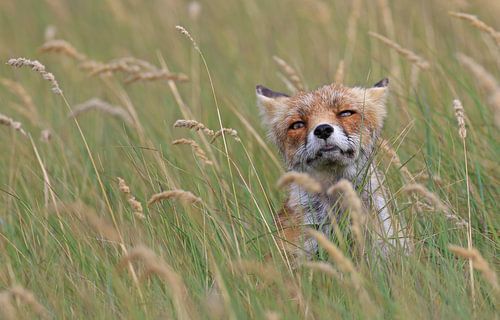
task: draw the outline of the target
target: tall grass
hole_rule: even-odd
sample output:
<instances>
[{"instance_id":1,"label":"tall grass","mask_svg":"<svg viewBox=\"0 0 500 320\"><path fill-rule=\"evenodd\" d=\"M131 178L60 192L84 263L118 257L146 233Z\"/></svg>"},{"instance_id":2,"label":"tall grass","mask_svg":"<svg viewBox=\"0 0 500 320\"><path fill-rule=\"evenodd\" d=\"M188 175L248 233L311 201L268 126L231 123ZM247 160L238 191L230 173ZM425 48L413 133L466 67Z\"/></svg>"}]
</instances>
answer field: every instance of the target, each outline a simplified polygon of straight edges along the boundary
<instances>
[{"instance_id":1,"label":"tall grass","mask_svg":"<svg viewBox=\"0 0 500 320\"><path fill-rule=\"evenodd\" d=\"M498 251L499 145L497 83L500 78L500 50L497 44L499 5L495 0L457 1L231 1L214 0L201 2L109 0L105 1L27 0L0 1L0 61L22 56L44 63L44 79L29 70L17 70L2 62L0 69L0 314L0 318L213 318L246 319L401 318L494 319L498 308ZM286 195L276 185L283 173L276 150L267 143L255 104L255 84L262 83L279 91L311 88L337 80L349 85L367 86L386 76L392 81L389 112L376 162L384 177L392 214L404 217L415 243L412 255L397 254L382 260L346 245L351 223L335 225L335 239L310 231L323 247L313 261L297 264L284 251L273 219ZM353 207L354 242L364 249L364 222ZM461 138L451 103L459 98L464 110L460 126L468 128L466 140ZM411 53L427 63L420 73L403 53ZM195 45L176 30L175 25L184 25ZM99 101L83 109L100 111L82 113L82 101ZM58 89L54 96L45 80ZM481 70L487 70L487 79L480 80Z\"/></svg>"}]
</instances>

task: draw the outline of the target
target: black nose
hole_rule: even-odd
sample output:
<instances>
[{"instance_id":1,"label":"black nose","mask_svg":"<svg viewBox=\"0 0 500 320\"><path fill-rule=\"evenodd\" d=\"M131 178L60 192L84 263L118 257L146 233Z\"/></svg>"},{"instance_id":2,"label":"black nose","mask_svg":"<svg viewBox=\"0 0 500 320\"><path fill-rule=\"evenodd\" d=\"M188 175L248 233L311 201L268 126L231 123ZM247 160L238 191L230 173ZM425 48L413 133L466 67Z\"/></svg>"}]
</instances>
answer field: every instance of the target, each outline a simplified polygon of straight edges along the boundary
<instances>
[{"instance_id":1,"label":"black nose","mask_svg":"<svg viewBox=\"0 0 500 320\"><path fill-rule=\"evenodd\" d=\"M315 136L321 139L325 139L326 140L333 133L334 129L331 125L325 124L321 124L315 128L314 133Z\"/></svg>"}]
</instances>

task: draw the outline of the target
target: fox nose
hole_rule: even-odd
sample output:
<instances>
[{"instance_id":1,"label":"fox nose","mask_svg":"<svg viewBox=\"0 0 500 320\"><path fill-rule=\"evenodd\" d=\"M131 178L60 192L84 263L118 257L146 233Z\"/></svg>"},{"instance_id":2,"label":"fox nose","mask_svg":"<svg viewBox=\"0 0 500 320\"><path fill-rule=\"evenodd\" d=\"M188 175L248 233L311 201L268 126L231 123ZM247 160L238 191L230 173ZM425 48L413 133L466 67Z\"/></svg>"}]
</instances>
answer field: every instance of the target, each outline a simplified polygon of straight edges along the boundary
<instances>
[{"instance_id":1,"label":"fox nose","mask_svg":"<svg viewBox=\"0 0 500 320\"><path fill-rule=\"evenodd\" d=\"M331 135L333 133L334 129L331 125L327 124L320 124L322 125L318 125L314 130L314 135L320 139L324 139L324 140L328 139Z\"/></svg>"}]
</instances>

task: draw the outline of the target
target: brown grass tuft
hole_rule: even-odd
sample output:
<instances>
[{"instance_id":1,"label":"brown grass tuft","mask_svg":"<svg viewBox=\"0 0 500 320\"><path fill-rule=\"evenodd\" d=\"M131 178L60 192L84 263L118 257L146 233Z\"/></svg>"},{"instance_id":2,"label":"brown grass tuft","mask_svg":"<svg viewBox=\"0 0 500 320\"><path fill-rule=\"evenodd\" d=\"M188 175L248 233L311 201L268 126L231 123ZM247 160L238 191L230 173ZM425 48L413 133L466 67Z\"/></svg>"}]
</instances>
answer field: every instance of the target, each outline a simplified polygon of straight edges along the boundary
<instances>
[{"instance_id":1,"label":"brown grass tuft","mask_svg":"<svg viewBox=\"0 0 500 320\"><path fill-rule=\"evenodd\" d=\"M277 188L282 188L291 184L295 184L299 186L304 188L307 192L314 193L320 193L322 190L321 184L309 175L305 173L301 173L293 171L288 172L281 176L277 183Z\"/></svg>"},{"instance_id":2,"label":"brown grass tuft","mask_svg":"<svg viewBox=\"0 0 500 320\"><path fill-rule=\"evenodd\" d=\"M409 184L404 187L403 190L404 191L411 194L417 194L427 200L429 204L433 206L436 211L442 211L447 219L455 223L456 226L459 227L468 226L468 222L463 219L452 212L441 200L437 195L429 190L424 186L420 184Z\"/></svg>"},{"instance_id":3,"label":"brown grass tuft","mask_svg":"<svg viewBox=\"0 0 500 320\"><path fill-rule=\"evenodd\" d=\"M125 180L119 177L117 177L118 181L119 191L126 195L127 201L131 207L134 215L141 220L146 218L145 217L143 212L143 208L141 203L135 199L135 198L131 193L129 186L126 184Z\"/></svg>"},{"instance_id":4,"label":"brown grass tuft","mask_svg":"<svg viewBox=\"0 0 500 320\"><path fill-rule=\"evenodd\" d=\"M23 135L25 136L27 135L25 131L23 130L22 125L21 123L13 120L13 119L2 114L0 114L0 125L3 125L11 128L19 132Z\"/></svg>"},{"instance_id":5,"label":"brown grass tuft","mask_svg":"<svg viewBox=\"0 0 500 320\"><path fill-rule=\"evenodd\" d=\"M81 114L91 110L97 110L110 115L121 119L129 124L133 124L133 120L129 114L126 110L120 107L112 105L98 98L92 98L88 100L73 107L71 112L68 114L68 118L76 118Z\"/></svg>"},{"instance_id":6,"label":"brown grass tuft","mask_svg":"<svg viewBox=\"0 0 500 320\"><path fill-rule=\"evenodd\" d=\"M213 165L213 162L208 159L205 152L203 150L194 140L188 139L186 139L182 138L184 139L179 139L172 141L173 145L190 145L197 157L204 163L208 165Z\"/></svg>"},{"instance_id":7,"label":"brown grass tuft","mask_svg":"<svg viewBox=\"0 0 500 320\"><path fill-rule=\"evenodd\" d=\"M475 248L469 249L449 244L448 248L451 252L460 257L471 260L473 266L476 270L480 271L483 276L487 281L492 286L495 291L500 292L500 287L498 281L497 275L493 269L488 263L482 256L479 251Z\"/></svg>"},{"instance_id":8,"label":"brown grass tuft","mask_svg":"<svg viewBox=\"0 0 500 320\"><path fill-rule=\"evenodd\" d=\"M293 86L296 92L297 91L302 91L304 90L304 86L296 70L292 67L284 60L277 56L273 56L273 58L276 63L280 68L284 75L290 82Z\"/></svg>"},{"instance_id":9,"label":"brown grass tuft","mask_svg":"<svg viewBox=\"0 0 500 320\"><path fill-rule=\"evenodd\" d=\"M7 64L13 67L18 68L25 66L30 68L41 75L43 79L49 81L51 84L53 93L60 95L62 94L62 90L61 90L57 81L52 73L46 71L46 67L38 61L36 60L33 61L25 58L12 58L8 60Z\"/></svg>"},{"instance_id":10,"label":"brown grass tuft","mask_svg":"<svg viewBox=\"0 0 500 320\"><path fill-rule=\"evenodd\" d=\"M176 199L186 204L203 203L201 198L197 197L191 192L178 189L166 191L153 195L148 202L148 206L163 200Z\"/></svg>"},{"instance_id":11,"label":"brown grass tuft","mask_svg":"<svg viewBox=\"0 0 500 320\"><path fill-rule=\"evenodd\" d=\"M457 18L464 20L468 22L474 27L484 32L490 36L495 42L499 47L500 45L500 32L495 30L494 28L488 25L482 21L474 15L465 13L455 12L449 12L450 15Z\"/></svg>"}]
</instances>

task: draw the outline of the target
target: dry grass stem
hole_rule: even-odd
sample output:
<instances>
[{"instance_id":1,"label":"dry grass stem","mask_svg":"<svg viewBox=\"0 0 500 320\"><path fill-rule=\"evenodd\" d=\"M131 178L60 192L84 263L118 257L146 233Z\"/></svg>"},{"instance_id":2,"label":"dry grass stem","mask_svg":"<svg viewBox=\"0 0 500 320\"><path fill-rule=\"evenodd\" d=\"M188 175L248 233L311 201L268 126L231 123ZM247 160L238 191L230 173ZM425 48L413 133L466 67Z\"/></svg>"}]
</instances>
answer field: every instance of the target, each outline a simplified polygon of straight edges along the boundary
<instances>
[{"instance_id":1,"label":"dry grass stem","mask_svg":"<svg viewBox=\"0 0 500 320\"><path fill-rule=\"evenodd\" d=\"M337 84L342 84L344 81L345 65L344 60L341 60L338 65L334 78L334 82Z\"/></svg>"},{"instance_id":2,"label":"dry grass stem","mask_svg":"<svg viewBox=\"0 0 500 320\"><path fill-rule=\"evenodd\" d=\"M427 200L429 204L433 206L436 211L442 211L447 219L455 223L456 226L459 227L468 226L468 222L463 219L450 211L450 210L441 200L436 194L430 191L424 186L420 184L409 184L404 187L403 190L408 193L413 194L417 194Z\"/></svg>"},{"instance_id":3,"label":"dry grass stem","mask_svg":"<svg viewBox=\"0 0 500 320\"><path fill-rule=\"evenodd\" d=\"M318 231L312 229L308 229L307 231L309 235L313 237L317 241L320 246L324 248L330 257L337 265L342 272L350 274L357 272L351 260L346 257L339 248L338 248L331 242L327 238L324 234Z\"/></svg>"},{"instance_id":4,"label":"dry grass stem","mask_svg":"<svg viewBox=\"0 0 500 320\"><path fill-rule=\"evenodd\" d=\"M52 92L61 96L62 92L60 88L58 83L52 73L46 71L46 67L38 61L36 60L33 61L25 58L12 58L8 60L7 64L11 66L16 68L20 68L24 66L31 68L31 70L36 72L40 74L44 80L50 81L52 88Z\"/></svg>"},{"instance_id":5,"label":"dry grass stem","mask_svg":"<svg viewBox=\"0 0 500 320\"><path fill-rule=\"evenodd\" d=\"M209 160L202 148L193 140L189 139L186 139L182 138L184 139L179 139L172 141L173 145L190 145L197 157L204 163L208 165L213 165L213 162Z\"/></svg>"},{"instance_id":6,"label":"dry grass stem","mask_svg":"<svg viewBox=\"0 0 500 320\"><path fill-rule=\"evenodd\" d=\"M464 109L460 100L454 98L453 103L453 107L455 111L455 117L456 117L459 128L459 135L461 139L465 139L467 134L467 132L465 124L465 118Z\"/></svg>"},{"instance_id":7,"label":"dry grass stem","mask_svg":"<svg viewBox=\"0 0 500 320\"><path fill-rule=\"evenodd\" d=\"M352 285L359 297L366 313L374 317L378 312L377 307L375 306L363 285L362 280L354 265L351 260L344 255L341 250L331 243L323 233L313 229L307 229L307 233L317 241L320 246L324 248L330 257L336 264L343 273L350 275L350 280Z\"/></svg>"},{"instance_id":8,"label":"dry grass stem","mask_svg":"<svg viewBox=\"0 0 500 320\"><path fill-rule=\"evenodd\" d=\"M358 195L354 189L352 183L345 179L342 179L334 185L328 189L327 194L332 195L336 193L343 193L343 199L342 203L344 208L349 208L352 223L352 227L351 227L360 249L360 254L362 254L364 247L364 241L363 230L365 222L365 215L363 207L361 200Z\"/></svg>"},{"instance_id":9,"label":"dry grass stem","mask_svg":"<svg viewBox=\"0 0 500 320\"><path fill-rule=\"evenodd\" d=\"M181 319L192 319L191 315L194 311L194 307L189 297L187 289L183 281L182 277L173 270L172 267L155 254L150 248L141 245L132 249L124 256L119 265L119 266L123 266L135 260L139 260L143 262L145 266L145 272L143 278L153 274L157 275L161 279L165 281L174 301L175 308L178 313L177 316Z\"/></svg>"},{"instance_id":10,"label":"dry grass stem","mask_svg":"<svg viewBox=\"0 0 500 320\"><path fill-rule=\"evenodd\" d=\"M79 62L84 62L88 58L83 54L79 52L68 42L64 40L56 39L58 40L50 40L45 42L39 49L40 52L45 53L55 53L65 55Z\"/></svg>"},{"instance_id":11,"label":"dry grass stem","mask_svg":"<svg viewBox=\"0 0 500 320\"><path fill-rule=\"evenodd\" d=\"M191 192L178 189L166 191L153 195L148 202L148 206L158 202L164 200L176 199L186 204L191 204L202 203L202 199L196 196Z\"/></svg>"},{"instance_id":12,"label":"dry grass stem","mask_svg":"<svg viewBox=\"0 0 500 320\"><path fill-rule=\"evenodd\" d=\"M133 120L129 114L126 110L120 107L112 105L98 98L92 98L82 103L77 105L72 108L72 111L68 114L68 118L76 118L81 114L91 110L97 110L110 115L121 119L129 124L133 124Z\"/></svg>"},{"instance_id":13,"label":"dry grass stem","mask_svg":"<svg viewBox=\"0 0 500 320\"><path fill-rule=\"evenodd\" d=\"M175 74L176 73L171 73L165 70L157 70L146 72L141 72L133 73L123 81L127 84L133 83L139 81L147 81L168 80L183 82L190 80L187 76L181 73Z\"/></svg>"},{"instance_id":14,"label":"dry grass stem","mask_svg":"<svg viewBox=\"0 0 500 320\"><path fill-rule=\"evenodd\" d=\"M404 48L397 43L377 33L373 32L369 32L369 35L379 40L385 44L389 47L393 49L406 59L419 68L423 70L426 70L430 68L430 64L429 62L412 51L408 49Z\"/></svg>"},{"instance_id":15,"label":"dry grass stem","mask_svg":"<svg viewBox=\"0 0 500 320\"><path fill-rule=\"evenodd\" d=\"M391 162L393 162L396 167L400 170L403 176L403 179L407 182L415 180L413 176L410 172L407 167L403 165L396 151L396 150L393 149L388 141L384 139L380 139L381 143L380 142L380 147L385 153L391 157Z\"/></svg>"},{"instance_id":16,"label":"dry grass stem","mask_svg":"<svg viewBox=\"0 0 500 320\"><path fill-rule=\"evenodd\" d=\"M79 218L87 222L87 224L103 238L109 241L116 243L121 243L121 238L116 230L105 218L100 216L96 213L94 209L80 201L78 201L72 204L71 209L77 214Z\"/></svg>"},{"instance_id":17,"label":"dry grass stem","mask_svg":"<svg viewBox=\"0 0 500 320\"><path fill-rule=\"evenodd\" d=\"M128 202L132 209L133 213L137 218L142 219L140 220L145 219L145 216L143 212L143 208L141 202L137 201L133 195L132 194L129 187L126 183L124 179L117 177L118 181L119 190L126 196Z\"/></svg>"},{"instance_id":18,"label":"dry grass stem","mask_svg":"<svg viewBox=\"0 0 500 320\"><path fill-rule=\"evenodd\" d=\"M288 172L281 176L277 183L277 188L283 188L288 185L295 184L303 188L308 192L315 193L319 193L323 190L321 184L309 175L305 173L301 173L292 171Z\"/></svg>"},{"instance_id":19,"label":"dry grass stem","mask_svg":"<svg viewBox=\"0 0 500 320\"><path fill-rule=\"evenodd\" d=\"M455 12L450 12L449 14L454 17L464 20L468 22L474 27L488 34L495 42L499 47L500 45L500 32L495 30L494 28L488 25L482 21L474 15L465 13Z\"/></svg>"},{"instance_id":20,"label":"dry grass stem","mask_svg":"<svg viewBox=\"0 0 500 320\"><path fill-rule=\"evenodd\" d=\"M500 287L498 281L497 275L493 268L487 262L476 248L471 248L469 249L453 245L448 245L448 249L453 253L459 257L471 260L473 266L476 270L480 271L483 276L486 280L492 286L495 291L500 292Z\"/></svg>"},{"instance_id":21,"label":"dry grass stem","mask_svg":"<svg viewBox=\"0 0 500 320\"><path fill-rule=\"evenodd\" d=\"M291 83L295 89L295 91L302 91L304 90L304 86L296 70L292 67L284 60L277 56L273 56L273 58L277 65L278 65L285 76Z\"/></svg>"}]
</instances>

